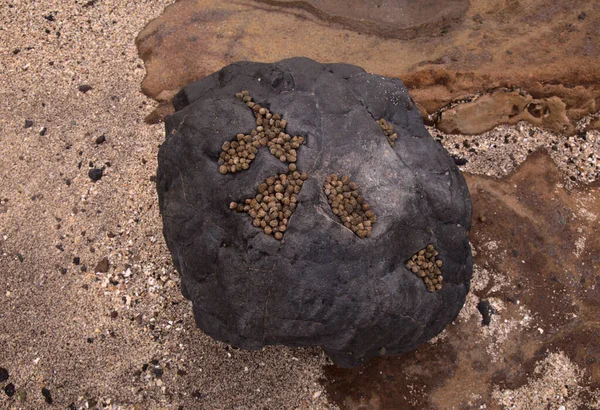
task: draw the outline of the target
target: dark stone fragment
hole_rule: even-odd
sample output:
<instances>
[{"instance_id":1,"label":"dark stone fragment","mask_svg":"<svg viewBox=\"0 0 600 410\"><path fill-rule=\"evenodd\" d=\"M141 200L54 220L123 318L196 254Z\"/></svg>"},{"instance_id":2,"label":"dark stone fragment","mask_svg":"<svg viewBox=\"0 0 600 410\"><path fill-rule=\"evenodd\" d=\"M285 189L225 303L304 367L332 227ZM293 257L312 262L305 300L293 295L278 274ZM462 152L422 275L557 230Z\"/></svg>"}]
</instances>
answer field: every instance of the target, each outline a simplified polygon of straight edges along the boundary
<instances>
[{"instance_id":1,"label":"dark stone fragment","mask_svg":"<svg viewBox=\"0 0 600 410\"><path fill-rule=\"evenodd\" d=\"M78 90L83 93L87 93L88 91L92 90L92 87L90 85L86 84L83 84L78 87Z\"/></svg>"},{"instance_id":2,"label":"dark stone fragment","mask_svg":"<svg viewBox=\"0 0 600 410\"><path fill-rule=\"evenodd\" d=\"M53 14L52 13L48 13L50 14L44 16L45 19L52 22L53 21L55 21L55 18Z\"/></svg>"},{"instance_id":3,"label":"dark stone fragment","mask_svg":"<svg viewBox=\"0 0 600 410\"><path fill-rule=\"evenodd\" d=\"M82 7L90 7L96 4L98 0L90 0Z\"/></svg>"},{"instance_id":4,"label":"dark stone fragment","mask_svg":"<svg viewBox=\"0 0 600 410\"><path fill-rule=\"evenodd\" d=\"M19 48L15 48L13 51L13 54L16 55L21 51Z\"/></svg>"},{"instance_id":5,"label":"dark stone fragment","mask_svg":"<svg viewBox=\"0 0 600 410\"><path fill-rule=\"evenodd\" d=\"M40 130L39 135L41 136L45 136L47 132L47 128L45 127L44 127Z\"/></svg>"},{"instance_id":6,"label":"dark stone fragment","mask_svg":"<svg viewBox=\"0 0 600 410\"><path fill-rule=\"evenodd\" d=\"M60 268L59 269L60 273L64 275L65 274L66 274L68 270L66 269L68 268L62 267Z\"/></svg>"},{"instance_id":7,"label":"dark stone fragment","mask_svg":"<svg viewBox=\"0 0 600 410\"><path fill-rule=\"evenodd\" d=\"M61 251L64 251L64 246L62 244L58 244L57 246L56 244L56 248Z\"/></svg>"},{"instance_id":8,"label":"dark stone fragment","mask_svg":"<svg viewBox=\"0 0 600 410\"><path fill-rule=\"evenodd\" d=\"M72 185L71 184L71 180L69 179L65 179L65 184L68 186Z\"/></svg>"},{"instance_id":9,"label":"dark stone fragment","mask_svg":"<svg viewBox=\"0 0 600 410\"><path fill-rule=\"evenodd\" d=\"M483 300L478 303L477 308L480 313L482 316L482 325L489 326L489 325L491 321L491 315L496 313L495 309L493 308L487 300Z\"/></svg>"},{"instance_id":10,"label":"dark stone fragment","mask_svg":"<svg viewBox=\"0 0 600 410\"><path fill-rule=\"evenodd\" d=\"M145 371L148 369L148 364L146 363L145 362L142 366L142 371L146 372Z\"/></svg>"},{"instance_id":11,"label":"dark stone fragment","mask_svg":"<svg viewBox=\"0 0 600 410\"><path fill-rule=\"evenodd\" d=\"M455 155L452 155L452 158L454 162L457 166L462 166L467 164L468 162L469 161L465 158L460 157Z\"/></svg>"},{"instance_id":12,"label":"dark stone fragment","mask_svg":"<svg viewBox=\"0 0 600 410\"><path fill-rule=\"evenodd\" d=\"M50 390L48 388L44 387L41 391L42 396L44 397L47 404L51 404L53 403L53 399L52 399Z\"/></svg>"},{"instance_id":13,"label":"dark stone fragment","mask_svg":"<svg viewBox=\"0 0 600 410\"><path fill-rule=\"evenodd\" d=\"M118 316L118 312L113 310L114 311L111 311L110 315L111 319L116 319Z\"/></svg>"},{"instance_id":14,"label":"dark stone fragment","mask_svg":"<svg viewBox=\"0 0 600 410\"><path fill-rule=\"evenodd\" d=\"M89 344L93 343L93 338L88 337L87 339L87 343L91 343Z\"/></svg>"},{"instance_id":15,"label":"dark stone fragment","mask_svg":"<svg viewBox=\"0 0 600 410\"><path fill-rule=\"evenodd\" d=\"M109 261L107 257L104 257L103 259L99 261L95 268L95 272L105 273L108 272L109 268Z\"/></svg>"},{"instance_id":16,"label":"dark stone fragment","mask_svg":"<svg viewBox=\"0 0 600 410\"><path fill-rule=\"evenodd\" d=\"M578 19L579 21L583 21L586 18L587 14L584 10L583 12L582 12L578 15Z\"/></svg>"},{"instance_id":17,"label":"dark stone fragment","mask_svg":"<svg viewBox=\"0 0 600 410\"><path fill-rule=\"evenodd\" d=\"M25 120L24 127L25 128L29 128L33 126L34 124L35 123L31 120Z\"/></svg>"},{"instance_id":18,"label":"dark stone fragment","mask_svg":"<svg viewBox=\"0 0 600 410\"><path fill-rule=\"evenodd\" d=\"M8 380L9 376L9 373L7 369L0 367L0 383L4 382L4 381Z\"/></svg>"},{"instance_id":19,"label":"dark stone fragment","mask_svg":"<svg viewBox=\"0 0 600 410\"><path fill-rule=\"evenodd\" d=\"M24 260L24 256L22 254L18 253L17 256L18 260L22 263Z\"/></svg>"},{"instance_id":20,"label":"dark stone fragment","mask_svg":"<svg viewBox=\"0 0 600 410\"><path fill-rule=\"evenodd\" d=\"M100 136L96 138L95 142L98 146L99 145L105 142L106 140L106 139L105 135L100 135Z\"/></svg>"},{"instance_id":21,"label":"dark stone fragment","mask_svg":"<svg viewBox=\"0 0 600 410\"><path fill-rule=\"evenodd\" d=\"M94 182L95 182L101 179L103 175L103 169L101 168L93 168L88 171L88 175L90 179Z\"/></svg>"},{"instance_id":22,"label":"dark stone fragment","mask_svg":"<svg viewBox=\"0 0 600 410\"><path fill-rule=\"evenodd\" d=\"M4 391L5 393L8 397L12 397L15 393L16 391L15 387L13 383L9 383L4 387Z\"/></svg>"},{"instance_id":23,"label":"dark stone fragment","mask_svg":"<svg viewBox=\"0 0 600 410\"><path fill-rule=\"evenodd\" d=\"M164 373L163 369L157 366L153 367L152 371L157 378L161 378Z\"/></svg>"},{"instance_id":24,"label":"dark stone fragment","mask_svg":"<svg viewBox=\"0 0 600 410\"><path fill-rule=\"evenodd\" d=\"M409 352L441 332L457 316L464 303L472 273L472 260L467 234L471 221L471 202L465 180L447 152L426 131L419 110L408 109L413 103L401 80L369 74L358 67L345 64L323 64L304 58L295 58L270 64L238 62L185 87L173 100L177 112L165 118L166 138L158 154L157 189L165 239L182 280L182 294L192 300L196 323L207 335L243 349L259 349L266 345L321 346L337 365L348 367L362 364L385 348L386 356ZM229 204L255 196L258 184L270 176L286 172L288 166L261 147L249 169L235 174L220 175L218 162L222 144L235 138L238 133L249 133L257 124L251 109L233 95L246 89L256 102L287 120L286 133L305 137L306 141L297 151L297 169L309 174L297 198L298 204L281 242L254 227L247 214L230 211ZM377 217L370 238L361 239L334 216L322 189L326 177L334 173L351 177ZM444 284L439 292L429 292L421 279L405 267L407 259L432 243L443 261ZM394 124L398 139L392 149L374 118L384 118Z\"/></svg>"},{"instance_id":25,"label":"dark stone fragment","mask_svg":"<svg viewBox=\"0 0 600 410\"><path fill-rule=\"evenodd\" d=\"M80 258L78 257L74 257L73 260L73 264L78 265L80 264Z\"/></svg>"}]
</instances>

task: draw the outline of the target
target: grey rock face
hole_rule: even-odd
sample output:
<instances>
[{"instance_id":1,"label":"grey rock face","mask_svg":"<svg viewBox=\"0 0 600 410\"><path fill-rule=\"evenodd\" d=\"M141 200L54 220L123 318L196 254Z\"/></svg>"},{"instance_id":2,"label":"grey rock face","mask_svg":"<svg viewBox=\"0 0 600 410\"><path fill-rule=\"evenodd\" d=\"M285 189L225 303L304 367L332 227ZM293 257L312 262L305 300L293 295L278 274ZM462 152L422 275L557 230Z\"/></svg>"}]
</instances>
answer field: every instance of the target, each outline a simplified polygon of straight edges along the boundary
<instances>
[{"instance_id":1,"label":"grey rock face","mask_svg":"<svg viewBox=\"0 0 600 410\"><path fill-rule=\"evenodd\" d=\"M182 293L192 301L197 325L210 336L243 349L257 349L273 343L291 346L321 346L336 364L346 367L355 366L379 354L394 355L411 350L441 332L458 314L465 301L472 273L472 259L466 232L470 229L471 201L465 181L449 155L426 131L419 113L400 80L369 74L359 67L342 64L321 64L307 58L294 58L271 64L244 62L231 65L184 88L175 98L176 113L166 119L166 142L160 147L157 186L165 239L182 279ZM309 173L282 241L277 240L253 226L249 215L229 210L229 203L255 197L257 186L268 177L287 172L288 167L265 148L259 150L249 169L233 174L220 175L218 161L222 144L256 127L254 113L234 95L246 89L256 102L287 119L287 134L304 136L305 142L297 151L297 169ZM377 217L370 238L360 239L333 214L322 187L327 176L334 173L351 177ZM408 258L432 243L443 261L443 288L429 293L422 279L405 267ZM377 122L382 117L393 124L399 137L392 149Z\"/></svg>"}]
</instances>

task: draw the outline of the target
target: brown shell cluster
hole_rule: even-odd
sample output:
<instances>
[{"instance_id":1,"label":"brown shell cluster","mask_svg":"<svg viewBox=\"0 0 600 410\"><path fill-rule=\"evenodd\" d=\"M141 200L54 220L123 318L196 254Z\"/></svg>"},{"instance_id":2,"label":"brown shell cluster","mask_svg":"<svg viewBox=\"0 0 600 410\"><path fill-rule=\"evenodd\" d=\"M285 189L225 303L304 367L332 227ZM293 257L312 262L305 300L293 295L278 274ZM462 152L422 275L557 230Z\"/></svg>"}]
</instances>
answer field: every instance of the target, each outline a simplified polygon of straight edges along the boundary
<instances>
[{"instance_id":1,"label":"brown shell cluster","mask_svg":"<svg viewBox=\"0 0 600 410\"><path fill-rule=\"evenodd\" d=\"M291 136L285 132L287 122L278 114L273 114L266 108L254 102L248 91L243 91L234 95L253 110L256 120L256 127L248 134L238 134L234 140L223 143L218 162L220 174L234 173L248 169L251 163L255 158L260 147L268 147L271 153L282 162L295 163L297 159L297 150L303 143L305 139L301 136Z\"/></svg>"},{"instance_id":2,"label":"brown shell cluster","mask_svg":"<svg viewBox=\"0 0 600 410\"><path fill-rule=\"evenodd\" d=\"M377 218L370 208L370 206L360 194L357 183L351 181L348 176L339 177L335 173L326 178L323 188L326 196L334 214L338 216L343 225L352 231L361 238L367 238L371 236L372 225L377 221Z\"/></svg>"},{"instance_id":3,"label":"brown shell cluster","mask_svg":"<svg viewBox=\"0 0 600 410\"><path fill-rule=\"evenodd\" d=\"M441 271L443 264L442 260L438 258L439 253L431 243L425 248L420 250L411 257L406 263L406 267L418 276L423 279L428 291L433 292L434 290L441 291L443 278Z\"/></svg>"},{"instance_id":4,"label":"brown shell cluster","mask_svg":"<svg viewBox=\"0 0 600 410\"><path fill-rule=\"evenodd\" d=\"M262 183L258 185L256 197L246 199L243 203L231 202L230 209L248 213L253 220L252 224L256 227L262 229L265 234L272 235L276 239L281 240L288 227L289 221L295 210L297 205L297 196L300 192L304 182L309 176L305 173L301 173L296 170L295 164L290 164L290 173L273 176L268 178Z\"/></svg>"},{"instance_id":5,"label":"brown shell cluster","mask_svg":"<svg viewBox=\"0 0 600 410\"><path fill-rule=\"evenodd\" d=\"M393 124L391 122L387 122L384 118L381 118L378 122L388 141L391 147L395 147L395 142L399 136L395 133Z\"/></svg>"}]
</instances>

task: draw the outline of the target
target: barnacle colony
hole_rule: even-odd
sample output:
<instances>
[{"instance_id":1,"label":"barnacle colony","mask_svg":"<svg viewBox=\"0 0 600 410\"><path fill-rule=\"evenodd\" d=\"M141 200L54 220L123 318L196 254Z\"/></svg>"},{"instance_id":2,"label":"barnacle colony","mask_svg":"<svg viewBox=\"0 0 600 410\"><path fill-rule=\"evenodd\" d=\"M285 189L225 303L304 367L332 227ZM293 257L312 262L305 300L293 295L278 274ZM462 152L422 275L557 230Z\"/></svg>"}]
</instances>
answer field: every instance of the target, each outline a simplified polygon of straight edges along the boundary
<instances>
[{"instance_id":1,"label":"barnacle colony","mask_svg":"<svg viewBox=\"0 0 600 410\"><path fill-rule=\"evenodd\" d=\"M304 142L303 136L291 136L285 132L287 121L278 114L273 114L266 108L254 102L247 90L236 94L237 98L253 110L256 120L256 127L248 134L238 134L235 140L223 143L218 162L220 174L234 173L249 169L250 165L258 153L259 147L268 147L271 153L281 161L288 163L289 173L269 177L257 187L257 194L239 203L234 201L228 205L231 210L248 213L252 219L253 226L262 229L264 233L281 240L286 231L291 217L296 208L297 198L302 186L308 175L299 171L295 163L297 159L297 151ZM359 192L357 184L345 176L339 178L334 174L325 179L324 192L334 214L338 216L342 224L361 238L371 237L372 224L378 220Z\"/></svg>"},{"instance_id":2,"label":"barnacle colony","mask_svg":"<svg viewBox=\"0 0 600 410\"><path fill-rule=\"evenodd\" d=\"M413 255L406 263L406 268L410 270L423 280L427 288L431 293L435 290L440 291L442 287L443 276L442 275L441 270L443 263L441 259L439 259L439 253L431 243L427 247L420 250Z\"/></svg>"},{"instance_id":3,"label":"barnacle colony","mask_svg":"<svg viewBox=\"0 0 600 410\"><path fill-rule=\"evenodd\" d=\"M218 162L220 174L234 173L249 169L250 165L255 158L260 147L268 147L271 153L283 162L295 163L297 158L297 149L304 143L304 138L300 136L291 136L285 132L287 121L278 114L273 114L266 108L254 102L246 90L236 94L236 98L245 103L254 113L256 120L256 127L248 134L238 134L234 140L223 143Z\"/></svg>"}]
</instances>

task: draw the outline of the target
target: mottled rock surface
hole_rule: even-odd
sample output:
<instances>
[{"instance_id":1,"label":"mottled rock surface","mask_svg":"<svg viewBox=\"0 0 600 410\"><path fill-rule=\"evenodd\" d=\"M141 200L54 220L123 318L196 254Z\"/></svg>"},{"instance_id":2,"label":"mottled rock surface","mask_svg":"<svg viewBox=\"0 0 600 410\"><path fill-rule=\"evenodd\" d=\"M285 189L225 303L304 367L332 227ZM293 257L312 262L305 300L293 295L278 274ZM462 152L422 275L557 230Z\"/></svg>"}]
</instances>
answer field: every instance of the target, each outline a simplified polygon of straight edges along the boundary
<instances>
[{"instance_id":1,"label":"mottled rock surface","mask_svg":"<svg viewBox=\"0 0 600 410\"><path fill-rule=\"evenodd\" d=\"M406 2L402 0L370 1L313 0L297 1L270 0L225 2L216 0L180 0L165 9L161 17L149 23L136 39L140 57L144 60L147 73L142 85L143 92L164 104L148 121L160 121L169 100L181 87L236 61L256 61L271 62L295 56L304 56L323 62L344 62L359 65L372 73L401 78L430 124L465 134L490 130L496 125L524 120L554 132L576 134L576 122L600 109L600 6L588 0L553 1L549 0L491 1L487 0ZM472 101L477 106L456 114L452 107ZM518 90L521 99L505 95ZM480 104L475 100L482 95L490 96ZM599 123L591 123L587 129L597 129ZM532 100L536 106L527 106Z\"/></svg>"},{"instance_id":2,"label":"mottled rock surface","mask_svg":"<svg viewBox=\"0 0 600 410\"><path fill-rule=\"evenodd\" d=\"M470 227L471 203L466 183L448 153L426 132L419 112L401 81L370 74L358 67L344 64L321 64L307 58L296 58L269 64L243 62L234 64L183 89L174 99L177 112L165 120L167 137L160 150L157 184L165 238L181 276L184 295L193 301L196 324L210 336L244 349L257 349L272 343L294 346L319 345L340 366L354 366L380 354L391 355L409 351L438 334L460 311L469 288L472 264L467 232ZM229 203L256 196L256 187L268 177L287 172L287 166L262 147L248 170L221 176L217 160L223 143L256 127L253 111L233 95L247 89L254 100L287 120L287 133L305 137L305 143L298 149L297 168L309 174L298 196L298 205L281 242L261 232L247 215L229 210ZM325 178L332 173L351 176L377 216L370 238L360 239L333 215L322 188ZM405 267L407 259L432 243L443 261L443 286L440 292L428 292L421 279ZM377 121L382 118L394 125L398 137L392 149Z\"/></svg>"}]
</instances>

